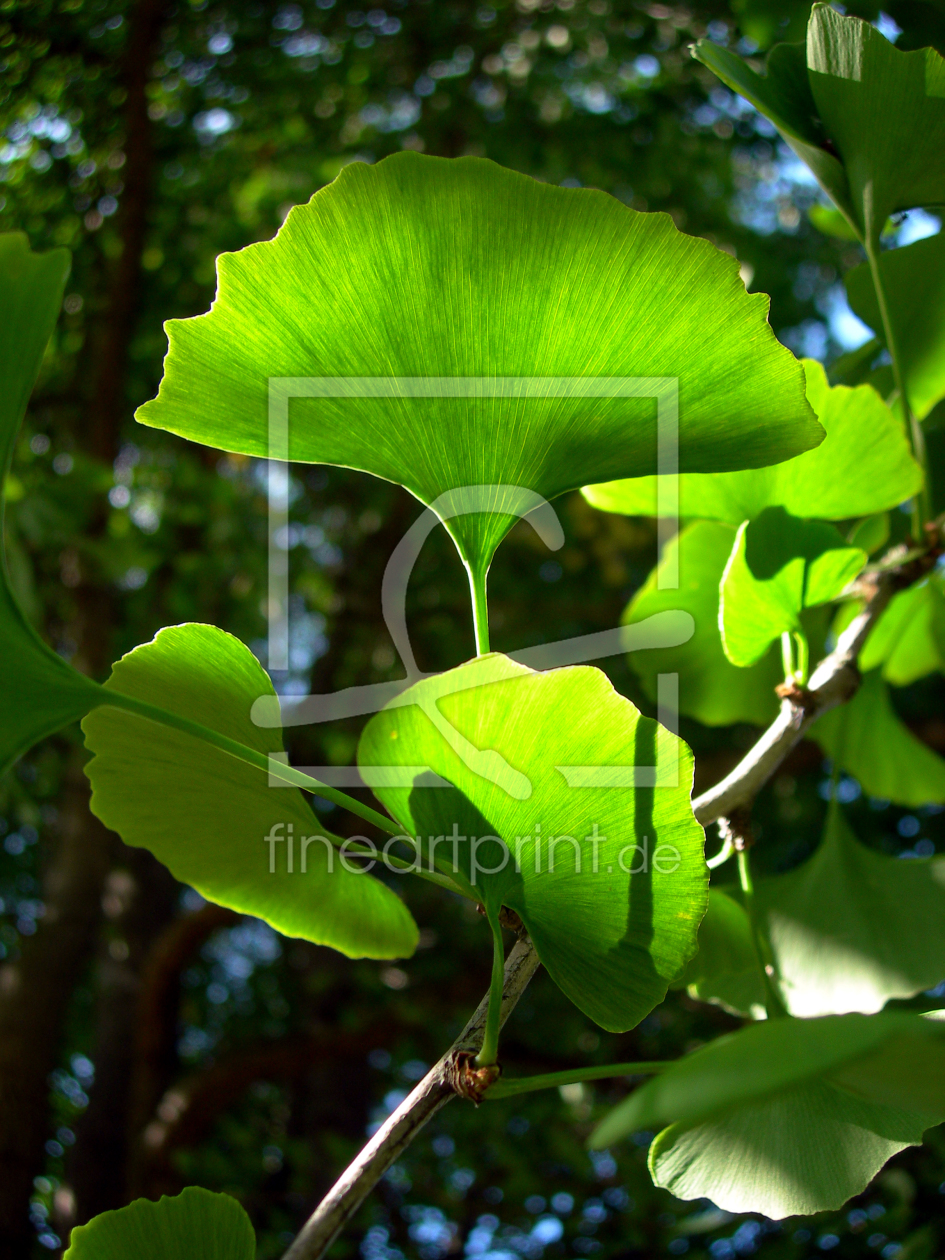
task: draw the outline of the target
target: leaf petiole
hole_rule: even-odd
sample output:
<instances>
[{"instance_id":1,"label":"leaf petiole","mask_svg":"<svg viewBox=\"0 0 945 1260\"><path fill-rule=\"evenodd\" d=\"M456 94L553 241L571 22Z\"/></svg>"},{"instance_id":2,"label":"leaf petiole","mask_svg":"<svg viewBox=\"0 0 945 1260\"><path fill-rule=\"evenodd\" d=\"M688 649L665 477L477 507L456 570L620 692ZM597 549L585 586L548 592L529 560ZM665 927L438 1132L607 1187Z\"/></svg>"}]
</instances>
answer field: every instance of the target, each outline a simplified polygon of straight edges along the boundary
<instances>
[{"instance_id":1,"label":"leaf petiole","mask_svg":"<svg viewBox=\"0 0 945 1260\"><path fill-rule=\"evenodd\" d=\"M923 473L923 485L913 501L912 516L912 533L917 543L922 541L924 524L931 514L925 437L919 421L912 411L906 387L898 341L892 322L878 252L878 240L868 221L863 241L880 315L887 348L892 361L893 377L899 396L913 454Z\"/></svg>"},{"instance_id":2,"label":"leaf petiole","mask_svg":"<svg viewBox=\"0 0 945 1260\"><path fill-rule=\"evenodd\" d=\"M483 656L490 652L489 620L488 613L487 590L488 565L481 562L474 566L466 564L470 587L475 639L477 656Z\"/></svg>"},{"instance_id":3,"label":"leaf petiole","mask_svg":"<svg viewBox=\"0 0 945 1260\"><path fill-rule=\"evenodd\" d=\"M209 728L154 705L109 688L102 688L102 703L123 709L206 742L240 761L266 772L271 779L314 793L337 804L391 835L401 835L401 829L395 822L337 789L324 784L287 764L220 734Z\"/></svg>"},{"instance_id":4,"label":"leaf petiole","mask_svg":"<svg viewBox=\"0 0 945 1260\"><path fill-rule=\"evenodd\" d=\"M498 1040L501 1023L501 1010L504 982L504 970L505 954L501 928L496 910L487 907L486 913L493 936L493 962L487 1014L481 1050L475 1059L478 1067L487 1067L496 1064L498 1053Z\"/></svg>"},{"instance_id":5,"label":"leaf petiole","mask_svg":"<svg viewBox=\"0 0 945 1260\"><path fill-rule=\"evenodd\" d=\"M433 870L424 870L419 860L412 863L385 852L384 861L396 870L415 875L428 881L447 891L472 900L469 894L446 876ZM329 834L328 838L337 848L346 845L346 855L377 860L377 849L369 849L347 840Z\"/></svg>"},{"instance_id":6,"label":"leaf petiole","mask_svg":"<svg viewBox=\"0 0 945 1260\"><path fill-rule=\"evenodd\" d=\"M491 1100L499 1100L532 1091L588 1081L628 1076L657 1074L673 1066L673 1060L601 1065L519 1078L500 1079L490 1087L484 1097Z\"/></svg>"},{"instance_id":7,"label":"leaf petiole","mask_svg":"<svg viewBox=\"0 0 945 1260\"><path fill-rule=\"evenodd\" d=\"M753 882L751 876L748 849L742 848L737 851L737 857L739 880L745 907L749 919L755 951L765 994L765 1005L769 1018L789 1015L774 983L775 970L772 953L758 918Z\"/></svg>"}]
</instances>

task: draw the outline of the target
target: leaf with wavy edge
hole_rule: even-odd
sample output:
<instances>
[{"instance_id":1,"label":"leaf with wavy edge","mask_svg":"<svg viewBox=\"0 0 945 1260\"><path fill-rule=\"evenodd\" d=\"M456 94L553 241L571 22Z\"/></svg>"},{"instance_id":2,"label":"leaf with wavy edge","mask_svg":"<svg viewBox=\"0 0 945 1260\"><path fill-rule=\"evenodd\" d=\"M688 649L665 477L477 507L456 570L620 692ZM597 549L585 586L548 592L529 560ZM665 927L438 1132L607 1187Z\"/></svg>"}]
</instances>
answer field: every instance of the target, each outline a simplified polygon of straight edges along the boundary
<instances>
[{"instance_id":1,"label":"leaf with wavy edge","mask_svg":"<svg viewBox=\"0 0 945 1260\"><path fill-rule=\"evenodd\" d=\"M170 346L159 396L138 410L138 420L226 450L267 456L270 378L380 378L380 396L298 397L289 403L289 458L351 466L402 484L428 505L455 488L489 486L487 509L447 522L466 563L481 574L514 519L518 486L550 499L582 484L656 470L656 384L641 398L575 397L571 385L551 386L549 397L523 397L519 385L496 397L477 397L478 382L507 378L678 378L679 458L683 471L757 467L798 454L823 438L803 396L801 372L766 324L767 297L745 294L736 262L704 241L682 235L665 214L637 214L603 192L552 187L477 158L442 159L405 152L376 164L353 163L305 206L294 208L275 239L218 259L218 294L209 314L167 324ZM397 378L446 380L427 397L405 397Z\"/></svg>"},{"instance_id":2,"label":"leaf with wavy edge","mask_svg":"<svg viewBox=\"0 0 945 1260\"><path fill-rule=\"evenodd\" d=\"M129 844L147 848L179 878L216 903L263 918L280 932L332 947L352 957L390 958L411 955L417 944L417 927L403 902L380 881L339 858L332 841L296 786L272 785L264 764L253 766L191 733L154 722L137 712L104 705L92 711L81 724L93 757L85 768L93 789L91 809ZM248 648L232 636L210 625L170 626L117 662L105 690L154 706L211 730L264 758L277 758L282 751L281 732L260 730L249 718L256 697L273 693L271 682Z\"/></svg>"},{"instance_id":3,"label":"leaf with wavy edge","mask_svg":"<svg viewBox=\"0 0 945 1260\"><path fill-rule=\"evenodd\" d=\"M922 484L922 472L912 455L902 424L870 385L829 387L822 364L803 359L807 385L807 398L827 435L820 447L769 468L740 472L705 474L695 473L680 475L678 490L679 513L685 519L714 519L738 525L759 515L766 507L781 506L794 517L838 520L871 515L897 506L917 493ZM594 507L628 515L658 515L659 477L637 478L585 487L582 494Z\"/></svg>"},{"instance_id":4,"label":"leaf with wavy edge","mask_svg":"<svg viewBox=\"0 0 945 1260\"><path fill-rule=\"evenodd\" d=\"M753 1212L775 1219L839 1209L847 1200L863 1191L890 1158L908 1146L922 1144L924 1131L937 1122L934 1117L861 1101L826 1082L802 1085L759 1103L735 1109L724 1117L690 1126L675 1123L658 1134L649 1149L648 1164L654 1184L685 1200L707 1198L724 1210L737 1214Z\"/></svg>"},{"instance_id":5,"label":"leaf with wavy edge","mask_svg":"<svg viewBox=\"0 0 945 1260\"><path fill-rule=\"evenodd\" d=\"M132 1260L255 1260L256 1240L248 1215L235 1198L190 1185L175 1197L163 1196L157 1201L138 1199L124 1207L98 1215L86 1224L74 1228L64 1260Z\"/></svg>"},{"instance_id":6,"label":"leaf with wavy edge","mask_svg":"<svg viewBox=\"0 0 945 1260\"><path fill-rule=\"evenodd\" d=\"M867 563L867 552L847 544L833 525L791 517L782 508L769 508L739 529L721 584L720 625L724 651L729 660L737 666L751 666L762 658L772 643L785 633L803 634L801 611L829 603L837 597Z\"/></svg>"},{"instance_id":7,"label":"leaf with wavy edge","mask_svg":"<svg viewBox=\"0 0 945 1260\"><path fill-rule=\"evenodd\" d=\"M369 722L359 744L358 761L378 783L378 766L426 767L452 787L431 787L423 774L373 790L409 833L419 837L425 856L432 846L445 871L463 885L493 914L502 904L518 912L552 978L579 1008L608 1030L623 1031L637 1024L662 998L695 949L698 924L705 910L707 873L703 857L704 834L691 810L692 760L687 746L616 692L602 671L585 666L535 672L495 653L415 685ZM479 870L471 864L472 835L486 840L476 846ZM637 787L631 767L640 767Z\"/></svg>"},{"instance_id":8,"label":"leaf with wavy edge","mask_svg":"<svg viewBox=\"0 0 945 1260\"><path fill-rule=\"evenodd\" d=\"M826 753L838 761L840 768L856 778L869 795L913 807L925 804L945 802L945 761L911 733L896 714L880 670L874 670L865 676L857 693L849 703L825 714L816 721L810 733Z\"/></svg>"}]
</instances>

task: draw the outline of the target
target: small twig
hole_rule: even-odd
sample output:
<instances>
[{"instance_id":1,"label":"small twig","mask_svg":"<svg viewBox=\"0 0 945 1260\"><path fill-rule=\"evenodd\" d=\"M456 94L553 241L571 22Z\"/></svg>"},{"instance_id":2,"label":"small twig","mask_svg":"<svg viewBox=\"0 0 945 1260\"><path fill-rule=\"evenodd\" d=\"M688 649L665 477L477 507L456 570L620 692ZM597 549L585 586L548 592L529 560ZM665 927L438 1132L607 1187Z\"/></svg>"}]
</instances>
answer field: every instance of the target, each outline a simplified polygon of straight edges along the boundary
<instances>
[{"instance_id":1,"label":"small twig","mask_svg":"<svg viewBox=\"0 0 945 1260\"><path fill-rule=\"evenodd\" d=\"M730 817L739 808L749 804L820 715L851 699L859 687L860 677L856 662L870 632L896 592L911 584L931 568L940 552L934 547L925 553L902 552L897 567L867 571L860 583L861 592L866 598L865 606L841 635L835 648L815 669L806 688L796 691L782 689L782 701L779 714L753 747L729 775L693 801L695 817L704 826L722 817Z\"/></svg>"},{"instance_id":2,"label":"small twig","mask_svg":"<svg viewBox=\"0 0 945 1260\"><path fill-rule=\"evenodd\" d=\"M474 1083L468 1080L471 1057L480 1050L488 1006L488 994L482 1000L460 1036L374 1135L324 1198L285 1254L284 1260L319 1260L343 1227L357 1211L382 1176L414 1139L422 1127L459 1092L472 1097ZM503 1024L517 1003L539 965L539 959L530 941L526 937L516 942L506 962L501 1017ZM462 1092L457 1089L458 1081L463 1084Z\"/></svg>"}]
</instances>

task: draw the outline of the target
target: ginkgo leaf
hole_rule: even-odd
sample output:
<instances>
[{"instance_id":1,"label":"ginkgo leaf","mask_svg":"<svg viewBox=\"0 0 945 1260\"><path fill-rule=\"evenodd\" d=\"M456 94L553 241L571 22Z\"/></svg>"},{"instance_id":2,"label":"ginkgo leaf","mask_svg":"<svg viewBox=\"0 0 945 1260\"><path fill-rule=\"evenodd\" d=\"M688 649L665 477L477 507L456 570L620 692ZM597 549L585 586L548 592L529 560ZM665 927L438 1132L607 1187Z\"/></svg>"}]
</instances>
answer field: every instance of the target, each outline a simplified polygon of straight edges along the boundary
<instances>
[{"instance_id":1,"label":"ginkgo leaf","mask_svg":"<svg viewBox=\"0 0 945 1260\"><path fill-rule=\"evenodd\" d=\"M0 524L3 511L2 499L16 436L59 312L71 258L63 248L43 254L31 253L24 233L0 234L0 461ZM24 616L12 591L7 559L0 546L0 693L5 698L0 715L0 774L40 739L83 716L92 705L100 702L101 691L94 682L76 671L42 641Z\"/></svg>"},{"instance_id":2,"label":"ginkgo leaf","mask_svg":"<svg viewBox=\"0 0 945 1260\"><path fill-rule=\"evenodd\" d=\"M123 1208L99 1214L86 1224L73 1228L65 1260L156 1260L255 1260L256 1240L249 1217L240 1204L230 1195L215 1193L196 1186L188 1186L177 1197L162 1196L157 1202L139 1198Z\"/></svg>"},{"instance_id":3,"label":"ginkgo leaf","mask_svg":"<svg viewBox=\"0 0 945 1260\"><path fill-rule=\"evenodd\" d=\"M935 573L895 595L870 634L858 658L860 670L867 672L881 666L883 679L895 686L905 686L933 672L945 670L945 595L942 576Z\"/></svg>"},{"instance_id":4,"label":"ginkgo leaf","mask_svg":"<svg viewBox=\"0 0 945 1260\"><path fill-rule=\"evenodd\" d=\"M945 197L945 60L932 48L908 52L899 50L866 20L843 16L827 4L814 4L807 34L807 65L811 91L826 135L841 157L849 181L851 201L861 233L877 240L889 214L914 207L941 204Z\"/></svg>"},{"instance_id":5,"label":"ginkgo leaf","mask_svg":"<svg viewBox=\"0 0 945 1260\"><path fill-rule=\"evenodd\" d=\"M913 807L925 804L945 802L945 761L912 734L895 713L887 686L878 669L865 676L857 693L850 702L821 716L811 729L811 735L842 769L857 779L869 795Z\"/></svg>"},{"instance_id":6,"label":"ginkgo leaf","mask_svg":"<svg viewBox=\"0 0 945 1260\"><path fill-rule=\"evenodd\" d=\"M913 1053L925 1059L932 1052L945 1069L945 1026L910 1013L884 1012L876 1015L848 1014L812 1019L778 1018L753 1023L709 1043L682 1058L638 1088L606 1116L592 1133L591 1146L601 1148L637 1131L669 1123L700 1124L772 1098L798 1086L827 1080L841 1085L846 1070L853 1064L869 1064L872 1057L893 1043L907 1056ZM945 1118L945 1079L934 1083L914 1082L914 1098Z\"/></svg>"},{"instance_id":7,"label":"ginkgo leaf","mask_svg":"<svg viewBox=\"0 0 945 1260\"><path fill-rule=\"evenodd\" d=\"M720 1118L694 1125L673 1124L657 1135L649 1150L648 1164L654 1184L685 1200L706 1198L725 1211L739 1214L752 1211L775 1220L840 1208L848 1199L862 1192L891 1157L908 1146L921 1144L925 1130L937 1122L936 1118L858 1100L824 1081L802 1085L759 1103L738 1108Z\"/></svg>"},{"instance_id":8,"label":"ginkgo leaf","mask_svg":"<svg viewBox=\"0 0 945 1260\"><path fill-rule=\"evenodd\" d=\"M737 668L725 657L719 627L719 591L721 580L737 534L730 525L708 521L689 524L665 545L659 567L652 572L623 615L629 624L643 621L658 612L681 609L693 616L695 631L690 641L678 647L633 652L627 659L651 701L657 702L659 674L679 674L679 711L711 727L741 722L765 725L775 717L779 703L774 689L784 678L779 651L772 649L758 664L748 669ZM679 586L660 589L660 575L667 570L678 573Z\"/></svg>"},{"instance_id":9,"label":"ginkgo leaf","mask_svg":"<svg viewBox=\"0 0 945 1260\"><path fill-rule=\"evenodd\" d=\"M754 1023L716 1040L677 1061L637 1089L603 1119L591 1136L591 1147L603 1148L633 1133L669 1123L652 1144L648 1162L654 1182L682 1198L707 1198L727 1211L761 1213L774 1219L837 1208L864 1188L893 1153L921 1142L925 1130L945 1119L945 1026L913 1014L884 1012L874 1015L851 1014L814 1019L777 1018Z\"/></svg>"},{"instance_id":10,"label":"ginkgo leaf","mask_svg":"<svg viewBox=\"0 0 945 1260\"><path fill-rule=\"evenodd\" d=\"M866 564L867 553L846 543L832 524L795 519L780 508L769 508L739 529L721 584L720 623L725 654L734 665L751 666L761 659L774 641L784 633L804 633L800 617L802 610L835 600Z\"/></svg>"},{"instance_id":11,"label":"ginkgo leaf","mask_svg":"<svg viewBox=\"0 0 945 1260\"><path fill-rule=\"evenodd\" d=\"M766 323L767 297L745 293L735 261L700 239L683 236L665 214L638 214L601 191L556 188L476 158L444 159L404 152L371 166L354 162L305 206L294 208L275 239L218 259L218 294L209 314L167 324L170 346L159 396L136 413L140 421L224 449L263 457L277 453L270 444L270 380L287 411L287 455L294 460L342 464L402 483L427 505L460 488L483 487L482 508L447 522L466 564L481 575L522 505L521 489L550 498L583 484L657 470L657 394L671 408L678 381L679 467L707 471L767 465L815 446L823 436L803 396L802 373ZM618 397L613 378L632 378L637 397ZM607 378L588 388L570 378Z\"/></svg>"},{"instance_id":12,"label":"ginkgo leaf","mask_svg":"<svg viewBox=\"0 0 945 1260\"><path fill-rule=\"evenodd\" d=\"M903 53L863 19L843 16L826 3L813 5L805 45L779 45L768 55L766 76L760 76L735 54L700 39L693 54L770 119L793 150L802 158L860 236L877 243L889 215L901 209L945 203L945 60L932 48Z\"/></svg>"},{"instance_id":13,"label":"ginkgo leaf","mask_svg":"<svg viewBox=\"0 0 945 1260\"><path fill-rule=\"evenodd\" d=\"M771 121L791 148L811 170L821 185L851 224L855 221L847 175L836 154L828 150L825 130L818 116L807 71L807 52L805 44L777 44L767 56L764 76L758 74L739 56L707 39L700 39L693 48L693 55L735 92L744 97Z\"/></svg>"},{"instance_id":14,"label":"ginkgo leaf","mask_svg":"<svg viewBox=\"0 0 945 1260\"><path fill-rule=\"evenodd\" d=\"M695 950L697 929L705 909L707 873L703 857L704 834L691 809L692 760L685 744L617 693L601 671L579 666L537 673L494 653L415 685L367 724L359 746L358 765L370 769L375 792L425 853L432 847L444 867L492 912L503 904L519 913L549 974L577 1006L608 1030L632 1028L660 1001ZM450 786L431 786L428 771Z\"/></svg>"},{"instance_id":15,"label":"ginkgo leaf","mask_svg":"<svg viewBox=\"0 0 945 1260\"><path fill-rule=\"evenodd\" d=\"M392 958L412 954L419 932L405 904L378 879L339 858L335 845L296 787L272 784L264 766L254 766L188 731L177 729L123 708L101 705L82 721L87 745L94 755L85 769L93 787L91 810L129 844L147 848L178 877L218 904L261 917L283 933L330 946L352 957ZM232 636L212 626L186 625L167 628L117 662L104 689L114 697L128 696L186 720L258 754L278 758L282 751L281 732L257 728L250 719L251 706L260 695L273 694L271 681L248 648Z\"/></svg>"},{"instance_id":16,"label":"ginkgo leaf","mask_svg":"<svg viewBox=\"0 0 945 1260\"><path fill-rule=\"evenodd\" d=\"M912 497L922 486L922 472L912 455L902 424L870 385L829 387L822 364L804 359L808 400L828 435L819 447L778 465L750 471L707 474L693 473L679 476L678 513L685 519L715 519L738 525L759 515L766 507L781 506L794 517L838 520L866 516L889 509ZM598 509L632 515L659 515L658 477L643 477L585 487L582 494Z\"/></svg>"},{"instance_id":17,"label":"ginkgo leaf","mask_svg":"<svg viewBox=\"0 0 945 1260\"><path fill-rule=\"evenodd\" d=\"M880 253L879 258L890 321L896 333L900 362L911 409L922 420L945 395L945 234L940 233L906 246ZM869 268L864 262L847 272L844 281L851 308L857 316L884 338L883 324Z\"/></svg>"},{"instance_id":18,"label":"ginkgo leaf","mask_svg":"<svg viewBox=\"0 0 945 1260\"><path fill-rule=\"evenodd\" d=\"M755 882L755 899L771 944L782 997L791 1014L806 1017L853 1011L869 1013L880 1011L889 999L910 997L937 984L945 975L945 858L902 860L867 849L855 837L835 802L830 808L822 842L811 858L789 873Z\"/></svg>"},{"instance_id":19,"label":"ginkgo leaf","mask_svg":"<svg viewBox=\"0 0 945 1260\"><path fill-rule=\"evenodd\" d=\"M748 916L740 902L723 891L710 886L708 908L699 930L699 950L688 966L683 978L693 999L718 1005L735 1014L745 1014L757 1019L766 1017L765 994L759 968L759 961Z\"/></svg>"}]
</instances>

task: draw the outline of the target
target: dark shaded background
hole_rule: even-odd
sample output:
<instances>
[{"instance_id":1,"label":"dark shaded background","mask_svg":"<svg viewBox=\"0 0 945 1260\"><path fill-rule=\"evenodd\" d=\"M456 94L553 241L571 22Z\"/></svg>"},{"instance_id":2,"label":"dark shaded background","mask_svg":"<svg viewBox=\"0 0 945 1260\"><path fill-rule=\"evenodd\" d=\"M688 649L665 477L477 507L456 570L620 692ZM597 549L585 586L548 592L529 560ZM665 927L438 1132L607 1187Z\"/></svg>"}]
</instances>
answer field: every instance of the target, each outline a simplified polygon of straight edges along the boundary
<instances>
[{"instance_id":1,"label":"dark shaded background","mask_svg":"<svg viewBox=\"0 0 945 1260\"><path fill-rule=\"evenodd\" d=\"M298 4L3 0L0 16L0 230L26 230L34 249L66 244L75 254L60 327L21 439L10 485L7 544L22 600L51 643L99 680L114 659L166 624L196 619L224 626L264 653L265 499L260 467L134 424L133 409L156 391L165 345L161 321L206 310L213 295L215 255L273 235L285 214L354 159L372 161L406 146L438 155L480 154L548 181L599 186L640 210L669 210L679 226L733 251L772 300L772 325L795 351L836 356L838 277L860 259L858 248L817 234L805 214L818 195L780 148L769 127L688 57L687 44L704 35L750 53L778 38L802 38L809 5L790 0L665 5L606 0L523 0L485 5L388 0L383 11L320 0ZM474 911L415 881L402 889L423 929L421 951L401 965L349 961L207 904L180 886L146 852L126 848L90 815L79 732L66 731L33 751L0 787L0 1255L14 1259L57 1254L72 1225L141 1193L153 1197L191 1182L237 1194L255 1219L261 1257L275 1257L365 1137L449 1042L489 983L490 935ZM594 1117L627 1087L605 1083L484 1105L453 1104L392 1171L332 1254L373 1260L647 1255L938 1256L945 1140L904 1154L847 1211L780 1225L680 1202L649 1184L642 1143L590 1159L582 1144ZM405 491L357 473L298 466L291 541L294 681L317 692L400 676L380 612L380 580L388 555L419 508ZM560 503L568 544L553 559L524 527L501 548L492 576L493 642L501 650L611 627L655 561L654 523L597 514L576 495ZM503 1061L518 1072L677 1054L736 1022L677 993L627 1036L600 1033L539 975L503 1040ZM472 652L464 575L444 534L429 541L411 583L410 625L422 669L450 667ZM820 753L805 743L758 802L761 868L786 869L813 849L824 812ZM940 818L852 804L861 836L888 851L945 841ZM745 727L711 732L689 724L701 788L722 775L754 737ZM942 0L890 0L901 48L945 43ZM352 760L357 724L294 732L291 754L302 763ZM923 685L899 697L914 730L945 750L940 692ZM606 666L620 689L648 708L624 664ZM344 835L365 825L334 809L330 825ZM847 9L876 19L876 4Z\"/></svg>"}]
</instances>

